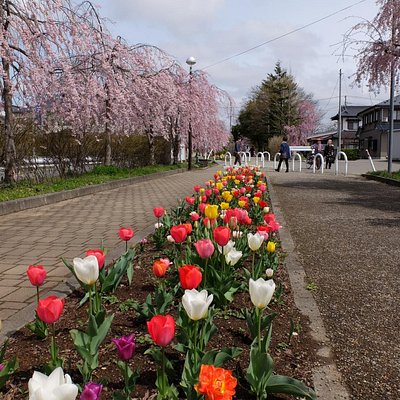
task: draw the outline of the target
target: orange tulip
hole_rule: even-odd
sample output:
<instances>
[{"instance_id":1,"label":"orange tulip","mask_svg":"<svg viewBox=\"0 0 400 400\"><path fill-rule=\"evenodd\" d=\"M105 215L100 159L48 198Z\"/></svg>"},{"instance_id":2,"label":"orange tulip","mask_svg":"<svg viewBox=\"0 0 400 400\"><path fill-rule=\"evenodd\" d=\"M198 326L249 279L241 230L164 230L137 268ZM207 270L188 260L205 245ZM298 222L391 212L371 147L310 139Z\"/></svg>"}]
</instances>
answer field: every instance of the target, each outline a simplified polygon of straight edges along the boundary
<instances>
[{"instance_id":1,"label":"orange tulip","mask_svg":"<svg viewBox=\"0 0 400 400\"><path fill-rule=\"evenodd\" d=\"M235 388L237 384L237 380L232 375L232 371L221 368L217 368L212 365L201 365L199 380L199 384L195 385L195 390L199 393L204 395L206 400L231 400L235 392Z\"/></svg>"}]
</instances>

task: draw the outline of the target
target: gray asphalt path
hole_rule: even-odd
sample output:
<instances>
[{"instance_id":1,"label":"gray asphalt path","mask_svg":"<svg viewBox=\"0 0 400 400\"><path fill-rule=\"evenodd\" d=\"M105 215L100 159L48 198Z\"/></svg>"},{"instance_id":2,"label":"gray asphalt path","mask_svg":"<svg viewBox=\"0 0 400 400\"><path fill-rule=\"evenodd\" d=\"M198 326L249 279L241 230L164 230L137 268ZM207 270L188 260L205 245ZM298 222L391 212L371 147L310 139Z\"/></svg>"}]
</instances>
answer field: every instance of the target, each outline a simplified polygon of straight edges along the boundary
<instances>
[{"instance_id":1,"label":"gray asphalt path","mask_svg":"<svg viewBox=\"0 0 400 400\"><path fill-rule=\"evenodd\" d=\"M324 321L327 334L332 343L337 365L351 393L351 398L359 400L398 400L400 396L400 345L398 340L400 291L399 261L400 257L400 188L366 180L359 175L371 168L366 162L350 163L350 176L335 176L331 170L323 174L313 174L309 171L284 173L270 172L270 179L276 195L276 201L284 215L287 225L282 229L288 229L294 242L296 251L307 277L305 284L310 283L317 288L314 295ZM386 161L377 161L377 169L385 169ZM393 169L399 169L398 163Z\"/></svg>"}]
</instances>

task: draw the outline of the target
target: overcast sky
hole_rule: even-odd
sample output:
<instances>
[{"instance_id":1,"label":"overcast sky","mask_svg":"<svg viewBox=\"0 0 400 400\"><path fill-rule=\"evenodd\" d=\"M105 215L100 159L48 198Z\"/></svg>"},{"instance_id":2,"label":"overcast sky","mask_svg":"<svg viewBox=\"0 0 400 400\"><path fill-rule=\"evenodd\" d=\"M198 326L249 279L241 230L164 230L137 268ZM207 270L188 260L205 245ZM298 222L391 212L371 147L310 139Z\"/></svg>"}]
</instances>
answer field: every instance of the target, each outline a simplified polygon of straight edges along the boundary
<instances>
[{"instance_id":1,"label":"overcast sky","mask_svg":"<svg viewBox=\"0 0 400 400\"><path fill-rule=\"evenodd\" d=\"M184 67L187 57L194 56L197 62L193 69L204 69L209 75L212 83L229 92L239 108L249 95L251 88L258 86L278 61L295 77L297 83L318 100L321 110L326 112L325 122L338 111L338 84L339 68L343 70L342 95L347 97L347 103L354 105L372 104L388 98L388 93L382 92L377 98L365 88L352 88L355 61L349 54L343 58L336 56L342 51L339 44L347 30L363 18L370 20L378 13L375 0L276 0L94 0L100 7L101 15L111 20L110 29L116 35L123 36L130 44L145 43L157 46L174 56ZM309 24L354 4L354 6L319 22L239 56L213 66L215 63Z\"/></svg>"}]
</instances>

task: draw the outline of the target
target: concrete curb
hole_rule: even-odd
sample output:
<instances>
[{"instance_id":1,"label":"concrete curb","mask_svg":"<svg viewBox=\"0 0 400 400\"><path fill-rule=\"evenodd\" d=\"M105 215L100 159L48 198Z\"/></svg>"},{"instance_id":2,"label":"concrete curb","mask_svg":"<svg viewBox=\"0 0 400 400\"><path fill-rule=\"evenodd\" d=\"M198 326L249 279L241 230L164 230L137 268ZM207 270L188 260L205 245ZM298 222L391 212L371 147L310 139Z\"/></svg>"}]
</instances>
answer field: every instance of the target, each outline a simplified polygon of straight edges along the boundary
<instances>
[{"instance_id":1,"label":"concrete curb","mask_svg":"<svg viewBox=\"0 0 400 400\"><path fill-rule=\"evenodd\" d=\"M368 180L372 180L383 183L393 186L400 187L400 181L398 180L384 177L370 174L362 174L362 176Z\"/></svg>"},{"instance_id":2,"label":"concrete curb","mask_svg":"<svg viewBox=\"0 0 400 400\"><path fill-rule=\"evenodd\" d=\"M313 377L315 389L318 398L325 400L350 400L349 392L343 384L343 380L334 362L330 345L319 309L310 291L306 290L305 283L305 272L296 255L294 243L284 219L283 213L280 207L279 200L271 184L270 180L268 180L269 191L274 213L279 221L283 226L279 234L283 250L289 254L285 260L294 297L295 303L299 310L310 319L311 335L319 345L318 355L322 364L313 370Z\"/></svg>"},{"instance_id":3,"label":"concrete curb","mask_svg":"<svg viewBox=\"0 0 400 400\"><path fill-rule=\"evenodd\" d=\"M156 179L161 177L186 172L186 169L175 169L177 170L164 171L156 173L124 179L116 180L101 184L84 187L36 196L18 199L4 202L0 202L0 215L4 215L24 210L52 204L66 200L88 195L99 192L114 189L148 180Z\"/></svg>"}]
</instances>

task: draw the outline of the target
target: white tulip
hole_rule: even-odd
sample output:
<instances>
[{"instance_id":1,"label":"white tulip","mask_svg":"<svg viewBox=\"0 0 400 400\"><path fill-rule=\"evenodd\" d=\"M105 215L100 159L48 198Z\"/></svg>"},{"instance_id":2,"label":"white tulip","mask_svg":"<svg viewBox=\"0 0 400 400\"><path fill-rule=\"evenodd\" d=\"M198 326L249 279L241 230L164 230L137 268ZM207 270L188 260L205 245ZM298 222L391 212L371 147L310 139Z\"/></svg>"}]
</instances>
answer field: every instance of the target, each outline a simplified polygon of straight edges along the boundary
<instances>
[{"instance_id":1,"label":"white tulip","mask_svg":"<svg viewBox=\"0 0 400 400\"><path fill-rule=\"evenodd\" d=\"M78 394L78 388L72 381L69 375L64 373L61 367L57 367L49 376L47 376L37 371L34 372L28 383L29 395L29 400L75 400Z\"/></svg>"},{"instance_id":2,"label":"white tulip","mask_svg":"<svg viewBox=\"0 0 400 400\"><path fill-rule=\"evenodd\" d=\"M264 213L269 213L270 209L269 207L264 207L263 210Z\"/></svg>"},{"instance_id":3,"label":"white tulip","mask_svg":"<svg viewBox=\"0 0 400 400\"><path fill-rule=\"evenodd\" d=\"M88 285L93 285L97 281L99 274L99 267L97 258L93 254L82 259L80 258L74 258L73 261L74 271L78 279L82 282Z\"/></svg>"},{"instance_id":4,"label":"white tulip","mask_svg":"<svg viewBox=\"0 0 400 400\"><path fill-rule=\"evenodd\" d=\"M182 298L182 303L184 308L190 319L196 321L205 318L207 315L209 306L213 300L213 295L208 295L207 290L203 290L199 292L195 289L185 290L185 293Z\"/></svg>"},{"instance_id":5,"label":"white tulip","mask_svg":"<svg viewBox=\"0 0 400 400\"><path fill-rule=\"evenodd\" d=\"M156 222L158 223L155 223L155 229L158 229L162 227L164 225L160 222Z\"/></svg>"},{"instance_id":6,"label":"white tulip","mask_svg":"<svg viewBox=\"0 0 400 400\"><path fill-rule=\"evenodd\" d=\"M250 278L249 283L249 291L252 303L254 304L254 306L260 309L264 309L270 302L274 293L275 289L275 282L271 279L266 281L262 278L260 278L255 281Z\"/></svg>"},{"instance_id":7,"label":"white tulip","mask_svg":"<svg viewBox=\"0 0 400 400\"><path fill-rule=\"evenodd\" d=\"M265 272L267 277L269 278L273 278L272 277L274 273L274 270L270 268L267 268Z\"/></svg>"},{"instance_id":8,"label":"white tulip","mask_svg":"<svg viewBox=\"0 0 400 400\"><path fill-rule=\"evenodd\" d=\"M171 243L175 243L175 241L171 235L168 235L167 237L167 241Z\"/></svg>"},{"instance_id":9,"label":"white tulip","mask_svg":"<svg viewBox=\"0 0 400 400\"><path fill-rule=\"evenodd\" d=\"M257 232L258 233L252 234L253 233L248 233L247 237L248 239L248 245L252 251L257 251L261 246L263 242L264 238L264 237Z\"/></svg>"},{"instance_id":10,"label":"white tulip","mask_svg":"<svg viewBox=\"0 0 400 400\"><path fill-rule=\"evenodd\" d=\"M234 248L233 248L225 255L225 259L228 265L234 266L240 259L242 256L242 252L237 250Z\"/></svg>"},{"instance_id":11,"label":"white tulip","mask_svg":"<svg viewBox=\"0 0 400 400\"><path fill-rule=\"evenodd\" d=\"M234 247L235 243L233 241L229 240L229 241L226 245L222 247L218 245L218 248L219 252L224 254L225 255L229 253Z\"/></svg>"}]
</instances>

